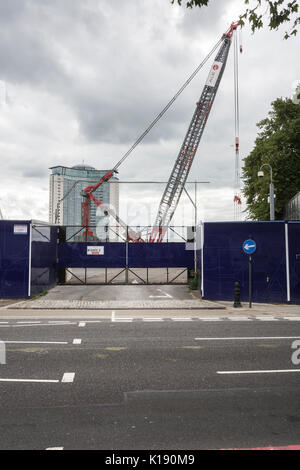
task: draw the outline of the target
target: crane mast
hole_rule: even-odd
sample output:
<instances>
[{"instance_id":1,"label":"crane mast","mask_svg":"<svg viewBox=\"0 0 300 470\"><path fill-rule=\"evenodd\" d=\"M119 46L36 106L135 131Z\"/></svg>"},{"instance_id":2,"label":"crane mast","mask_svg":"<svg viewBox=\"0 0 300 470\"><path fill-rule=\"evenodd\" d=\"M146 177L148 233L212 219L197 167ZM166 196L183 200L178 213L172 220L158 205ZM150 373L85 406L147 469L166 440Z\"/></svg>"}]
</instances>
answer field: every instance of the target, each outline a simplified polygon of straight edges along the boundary
<instances>
[{"instance_id":1,"label":"crane mast","mask_svg":"<svg viewBox=\"0 0 300 470\"><path fill-rule=\"evenodd\" d=\"M149 239L150 242L161 242L169 224L174 214L183 190L200 141L211 109L222 77L227 60L233 33L238 26L239 22L232 24L228 32L223 35L221 46L216 56L200 98L196 105L196 108L187 132L161 200L154 226Z\"/></svg>"}]
</instances>

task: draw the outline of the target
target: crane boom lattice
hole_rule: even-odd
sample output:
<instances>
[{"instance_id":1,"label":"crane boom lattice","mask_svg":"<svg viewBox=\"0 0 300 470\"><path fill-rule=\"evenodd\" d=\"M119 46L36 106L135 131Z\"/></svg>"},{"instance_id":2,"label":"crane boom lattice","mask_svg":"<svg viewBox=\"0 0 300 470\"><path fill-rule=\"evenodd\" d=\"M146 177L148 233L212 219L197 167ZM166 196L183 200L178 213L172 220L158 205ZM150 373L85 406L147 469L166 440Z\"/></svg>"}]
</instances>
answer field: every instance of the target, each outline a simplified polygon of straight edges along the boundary
<instances>
[{"instance_id":1,"label":"crane boom lattice","mask_svg":"<svg viewBox=\"0 0 300 470\"><path fill-rule=\"evenodd\" d=\"M164 235L176 209L183 190L200 141L211 109L222 77L228 57L233 32L237 27L239 23L233 23L229 31L222 37L223 41L219 50L216 56L200 98L196 105L196 108L189 127L162 197L159 207L155 223L150 238L150 242L159 242L163 240Z\"/></svg>"}]
</instances>

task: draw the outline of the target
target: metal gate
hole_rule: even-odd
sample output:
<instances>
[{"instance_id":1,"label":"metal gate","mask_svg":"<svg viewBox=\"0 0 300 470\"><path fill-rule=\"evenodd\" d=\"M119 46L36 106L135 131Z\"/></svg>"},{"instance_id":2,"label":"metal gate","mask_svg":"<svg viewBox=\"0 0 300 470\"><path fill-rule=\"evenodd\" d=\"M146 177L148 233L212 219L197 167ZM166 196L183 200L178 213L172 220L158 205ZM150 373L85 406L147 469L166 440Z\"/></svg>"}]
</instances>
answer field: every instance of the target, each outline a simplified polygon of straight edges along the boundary
<instances>
[{"instance_id":1,"label":"metal gate","mask_svg":"<svg viewBox=\"0 0 300 470\"><path fill-rule=\"evenodd\" d=\"M147 239L142 243L132 243L125 240L113 229L113 240L109 241L112 236L108 229L106 237L87 240L82 227L60 227L58 250L58 268L60 284L88 284L92 285L127 284L187 284L190 276L194 274L195 260L194 244L192 240L184 237L183 232L192 232L181 226L179 231L174 227L169 228L170 233L174 233L166 238L166 242L160 243L149 243Z\"/></svg>"}]
</instances>

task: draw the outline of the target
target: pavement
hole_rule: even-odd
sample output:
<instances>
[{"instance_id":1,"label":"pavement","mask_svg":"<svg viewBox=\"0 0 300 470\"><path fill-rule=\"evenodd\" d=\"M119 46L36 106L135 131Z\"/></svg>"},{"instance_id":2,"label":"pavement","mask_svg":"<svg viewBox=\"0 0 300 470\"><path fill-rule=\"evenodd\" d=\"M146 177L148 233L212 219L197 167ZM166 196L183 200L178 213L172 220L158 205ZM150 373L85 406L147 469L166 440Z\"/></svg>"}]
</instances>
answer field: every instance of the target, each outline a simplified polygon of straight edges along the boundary
<instances>
[{"instance_id":1,"label":"pavement","mask_svg":"<svg viewBox=\"0 0 300 470\"><path fill-rule=\"evenodd\" d=\"M253 303L250 309L247 302L242 302L241 308L234 308L233 302L203 300L197 291L190 291L186 285L165 285L159 286L151 285L97 286L87 285L85 286L58 286L50 290L47 295L28 300L21 299L15 300L0 299L0 318L38 316L45 317L70 317L74 316L87 317L111 318L112 312L117 312L119 317L142 318L146 316L152 318L196 317L225 318L231 317L248 318L256 318L262 316L277 317L275 318L290 316L300 318L300 306L291 304L279 304Z\"/></svg>"}]
</instances>

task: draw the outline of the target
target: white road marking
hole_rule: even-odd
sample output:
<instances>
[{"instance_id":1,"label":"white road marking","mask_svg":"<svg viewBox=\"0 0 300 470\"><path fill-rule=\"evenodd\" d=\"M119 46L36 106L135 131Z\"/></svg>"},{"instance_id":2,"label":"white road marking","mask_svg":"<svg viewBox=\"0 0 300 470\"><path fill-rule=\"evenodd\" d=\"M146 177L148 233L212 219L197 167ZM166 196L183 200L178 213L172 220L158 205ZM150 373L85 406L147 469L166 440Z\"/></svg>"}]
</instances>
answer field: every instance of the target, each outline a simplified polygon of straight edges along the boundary
<instances>
[{"instance_id":1,"label":"white road marking","mask_svg":"<svg viewBox=\"0 0 300 470\"><path fill-rule=\"evenodd\" d=\"M241 317L229 316L225 318L231 321L250 321L252 320L248 317Z\"/></svg>"},{"instance_id":2,"label":"white road marking","mask_svg":"<svg viewBox=\"0 0 300 470\"><path fill-rule=\"evenodd\" d=\"M111 322L132 322L133 320L133 318L131 317L127 318L125 317L116 319L115 312L116 311L112 311L111 318Z\"/></svg>"},{"instance_id":3,"label":"white road marking","mask_svg":"<svg viewBox=\"0 0 300 470\"><path fill-rule=\"evenodd\" d=\"M199 337L195 338L195 340L206 341L231 340L268 340L287 339L299 339L300 337L300 336L280 336L276 337L203 337Z\"/></svg>"},{"instance_id":4,"label":"white road marking","mask_svg":"<svg viewBox=\"0 0 300 470\"><path fill-rule=\"evenodd\" d=\"M300 321L300 317L283 317L284 320L295 321Z\"/></svg>"},{"instance_id":5,"label":"white road marking","mask_svg":"<svg viewBox=\"0 0 300 470\"><path fill-rule=\"evenodd\" d=\"M102 320L86 320L86 323L101 323L104 321Z\"/></svg>"},{"instance_id":6,"label":"white road marking","mask_svg":"<svg viewBox=\"0 0 300 470\"><path fill-rule=\"evenodd\" d=\"M73 373L64 373L61 381L63 383L72 383L74 381L75 373L71 372Z\"/></svg>"},{"instance_id":7,"label":"white road marking","mask_svg":"<svg viewBox=\"0 0 300 470\"><path fill-rule=\"evenodd\" d=\"M169 298L173 298L174 297L161 289L156 289L161 292L165 295L165 296Z\"/></svg>"},{"instance_id":8,"label":"white road marking","mask_svg":"<svg viewBox=\"0 0 300 470\"><path fill-rule=\"evenodd\" d=\"M73 342L73 344L81 344L82 342L82 340L80 339L74 339Z\"/></svg>"},{"instance_id":9,"label":"white road marking","mask_svg":"<svg viewBox=\"0 0 300 470\"><path fill-rule=\"evenodd\" d=\"M171 320L176 321L182 321L180 322L185 321L192 321L192 318L188 317L181 317L183 318L177 317L173 317L175 318L171 318Z\"/></svg>"},{"instance_id":10,"label":"white road marking","mask_svg":"<svg viewBox=\"0 0 300 470\"><path fill-rule=\"evenodd\" d=\"M24 324L6 325L0 325L0 328L18 328L31 327L48 326L60 326L57 324L47 323L43 324L39 323L39 324L32 323L34 324ZM66 325L74 325L78 323L74 322L73 323L69 323Z\"/></svg>"},{"instance_id":11,"label":"white road marking","mask_svg":"<svg viewBox=\"0 0 300 470\"><path fill-rule=\"evenodd\" d=\"M256 315L255 320L266 321L278 321L277 319L271 316L257 316Z\"/></svg>"},{"instance_id":12,"label":"white road marking","mask_svg":"<svg viewBox=\"0 0 300 470\"><path fill-rule=\"evenodd\" d=\"M160 289L155 289L165 295L149 295L149 298L174 298L171 295Z\"/></svg>"},{"instance_id":13,"label":"white road marking","mask_svg":"<svg viewBox=\"0 0 300 470\"><path fill-rule=\"evenodd\" d=\"M300 372L300 369L286 369L284 370L258 370L238 371L217 371L217 374L228 374L226 375L233 374L254 374L273 373L287 373Z\"/></svg>"},{"instance_id":14,"label":"white road marking","mask_svg":"<svg viewBox=\"0 0 300 470\"><path fill-rule=\"evenodd\" d=\"M68 344L68 342L55 342L47 341L49 342L43 341L4 341L4 343L9 344Z\"/></svg>"},{"instance_id":15,"label":"white road marking","mask_svg":"<svg viewBox=\"0 0 300 470\"><path fill-rule=\"evenodd\" d=\"M211 317L207 318L203 317L199 317L198 316L199 320L206 321L223 321L224 319L225 318L217 317Z\"/></svg>"},{"instance_id":16,"label":"white road marking","mask_svg":"<svg viewBox=\"0 0 300 470\"><path fill-rule=\"evenodd\" d=\"M164 320L161 318L155 318L148 317L146 318L141 319L146 322L155 322L157 321L160 322Z\"/></svg>"},{"instance_id":17,"label":"white road marking","mask_svg":"<svg viewBox=\"0 0 300 470\"><path fill-rule=\"evenodd\" d=\"M51 447L44 449L47 450L54 450L55 451L60 450L64 450L64 447Z\"/></svg>"},{"instance_id":18,"label":"white road marking","mask_svg":"<svg viewBox=\"0 0 300 470\"><path fill-rule=\"evenodd\" d=\"M60 381L58 380L50 380L32 379L6 379L0 378L0 382L17 382L42 383L57 383Z\"/></svg>"},{"instance_id":19,"label":"white road marking","mask_svg":"<svg viewBox=\"0 0 300 470\"><path fill-rule=\"evenodd\" d=\"M23 324L32 324L41 323L41 321L19 321L16 323Z\"/></svg>"},{"instance_id":20,"label":"white road marking","mask_svg":"<svg viewBox=\"0 0 300 470\"><path fill-rule=\"evenodd\" d=\"M78 327L85 327L86 326L86 322L79 322Z\"/></svg>"}]
</instances>

